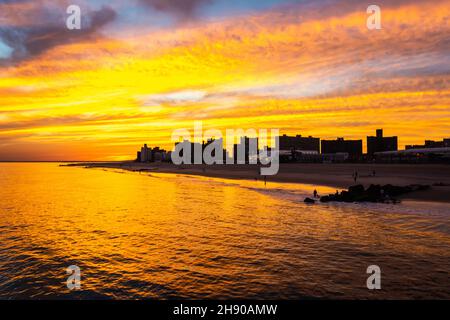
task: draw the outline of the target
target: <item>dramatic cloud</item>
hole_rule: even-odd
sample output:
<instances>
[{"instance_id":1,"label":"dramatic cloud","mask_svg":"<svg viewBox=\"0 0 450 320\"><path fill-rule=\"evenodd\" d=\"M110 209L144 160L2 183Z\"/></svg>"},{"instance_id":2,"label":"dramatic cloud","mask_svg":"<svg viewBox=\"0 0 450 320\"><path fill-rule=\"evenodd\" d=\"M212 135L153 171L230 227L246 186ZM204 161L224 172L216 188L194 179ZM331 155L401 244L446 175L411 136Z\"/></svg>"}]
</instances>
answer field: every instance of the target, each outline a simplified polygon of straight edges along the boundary
<instances>
[{"instance_id":1,"label":"dramatic cloud","mask_svg":"<svg viewBox=\"0 0 450 320\"><path fill-rule=\"evenodd\" d=\"M98 10L90 10L83 14L82 26L82 30L68 30L66 26L65 20L67 16L65 12L65 3L54 3L50 5L45 2L31 4L24 1L15 4L25 6L24 11L20 11L21 8L13 8L18 21L23 21L18 25L0 24L0 42L12 49L9 57L0 57L0 63L14 62L33 57L57 46L87 39L101 28L116 18L116 13L112 8L105 6ZM11 7L5 7L10 9L8 18L11 18ZM0 17L6 13L0 13Z\"/></svg>"},{"instance_id":2,"label":"dramatic cloud","mask_svg":"<svg viewBox=\"0 0 450 320\"><path fill-rule=\"evenodd\" d=\"M63 11L46 8L49 19L40 22L23 19L26 12L39 12L30 1L9 2L10 15L0 20L0 27L10 33L7 41L0 35L0 56L7 56L12 47L17 58L15 64L0 66L0 159L11 159L10 153L17 149L31 159L38 153L51 159L103 160L113 157L132 157L136 148L143 142L170 148L172 129L191 127L194 120L203 120L204 128L279 128L283 133L319 136L323 138L363 138L382 126L388 134L399 134L400 145L421 143L424 138L441 139L450 133L450 0L429 1L407 0L382 1L382 30L367 30L365 5L355 0L282 1L268 0L263 2L280 4L269 9L240 11L238 16L230 15L182 23L154 25L148 21L155 17L166 16L154 12L161 11L183 20L201 11L203 18L209 10L201 10L207 1L191 2L184 7L176 1L170 2L156 1L138 6L128 6L125 1L113 0L108 2L114 10L100 9L107 0L96 0L93 9L89 12L83 37L63 38L58 27L65 24L55 14ZM114 12L118 13L117 19L105 29L99 29L114 18ZM69 149L71 156L60 156ZM22 10L11 10L13 6L21 6ZM108 30L107 38L101 35Z\"/></svg>"},{"instance_id":3,"label":"dramatic cloud","mask_svg":"<svg viewBox=\"0 0 450 320\"><path fill-rule=\"evenodd\" d=\"M174 15L178 18L184 19L188 19L194 17L198 9L203 5L207 4L211 4L214 0L138 0L143 4L155 10L166 13Z\"/></svg>"}]
</instances>

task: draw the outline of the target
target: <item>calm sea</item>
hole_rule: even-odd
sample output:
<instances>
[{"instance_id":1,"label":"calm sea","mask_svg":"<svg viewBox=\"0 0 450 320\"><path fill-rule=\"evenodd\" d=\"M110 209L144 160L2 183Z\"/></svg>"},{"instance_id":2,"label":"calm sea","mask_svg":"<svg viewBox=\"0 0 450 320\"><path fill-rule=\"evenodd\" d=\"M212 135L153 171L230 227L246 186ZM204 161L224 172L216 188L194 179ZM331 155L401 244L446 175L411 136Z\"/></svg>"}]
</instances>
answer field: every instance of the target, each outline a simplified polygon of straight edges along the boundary
<instances>
[{"instance_id":1,"label":"calm sea","mask_svg":"<svg viewBox=\"0 0 450 320\"><path fill-rule=\"evenodd\" d=\"M269 299L328 298L450 298L450 204L407 202L398 205L370 204L335 204L305 205L301 200L312 193L312 186L269 183L267 187L259 181L236 181L166 174L142 174L113 170L61 167L57 164L0 163L0 299L37 298L105 298L126 299L159 298L246 298ZM366 268L377 264L381 269L381 291L371 291L366 288ZM72 264L81 268L81 291L70 291L66 285L66 268ZM334 192L327 187L318 189L320 193Z\"/></svg>"}]
</instances>

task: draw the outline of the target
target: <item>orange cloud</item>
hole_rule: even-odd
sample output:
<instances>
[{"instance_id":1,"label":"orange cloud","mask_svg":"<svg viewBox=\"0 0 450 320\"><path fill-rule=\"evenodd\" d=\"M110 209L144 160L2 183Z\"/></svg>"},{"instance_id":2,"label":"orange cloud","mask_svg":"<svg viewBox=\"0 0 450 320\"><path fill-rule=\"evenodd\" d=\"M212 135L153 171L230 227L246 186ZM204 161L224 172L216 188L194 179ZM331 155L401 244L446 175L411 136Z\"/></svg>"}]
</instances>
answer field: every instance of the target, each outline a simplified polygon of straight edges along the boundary
<instances>
[{"instance_id":1,"label":"orange cloud","mask_svg":"<svg viewBox=\"0 0 450 320\"><path fill-rule=\"evenodd\" d=\"M384 127L389 134L399 134L401 145L421 142L425 138L441 138L449 135L450 111L450 59L447 36L450 32L450 1L426 2L399 1L382 9L383 30L371 31L366 28L366 10L350 10L351 5L337 11L328 6L323 13L303 12L296 6L215 21L150 31L129 30L110 38L100 34L73 43L56 46L33 58L17 65L0 67L0 159L10 159L19 148L25 158L34 159L100 160L133 157L135 149L143 142L170 147L171 130L192 126L193 120L203 120L205 127L228 128L280 128L282 132L308 134L329 138L338 137L363 138L378 127Z\"/></svg>"}]
</instances>

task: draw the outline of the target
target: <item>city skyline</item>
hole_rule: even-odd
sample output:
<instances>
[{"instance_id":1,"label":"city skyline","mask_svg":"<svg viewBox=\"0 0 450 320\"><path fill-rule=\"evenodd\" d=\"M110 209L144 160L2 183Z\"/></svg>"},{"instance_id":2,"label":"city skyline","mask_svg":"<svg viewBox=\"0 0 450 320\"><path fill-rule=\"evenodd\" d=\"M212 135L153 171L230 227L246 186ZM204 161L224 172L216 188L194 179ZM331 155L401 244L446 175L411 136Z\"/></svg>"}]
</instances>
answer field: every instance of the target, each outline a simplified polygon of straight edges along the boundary
<instances>
[{"instance_id":1,"label":"city skyline","mask_svg":"<svg viewBox=\"0 0 450 320\"><path fill-rule=\"evenodd\" d=\"M67 1L14 1L0 1L0 161L16 160L91 161L129 160L142 143L149 140L166 149L172 146L170 136L174 129L190 127L195 120L203 121L205 129L247 128L275 128L289 135L319 136L323 139L365 139L376 128L384 128L387 135L399 136L398 147L423 144L423 139L437 140L448 137L450 132L450 50L447 39L450 29L450 0L427 2L412 0L378 1L382 12L382 30L367 30L367 5L354 0L308 1L267 0L263 1L191 1L185 6L176 1L163 7L153 1L70 1L81 6L83 17L82 30L68 31L65 24Z\"/></svg>"},{"instance_id":2,"label":"city skyline","mask_svg":"<svg viewBox=\"0 0 450 320\"><path fill-rule=\"evenodd\" d=\"M282 133L278 136L279 140L279 150L293 150L316 151L321 154L332 153L339 153L344 151L325 151L336 147L335 143L341 144L344 143L350 143L349 147L341 145L336 148L344 148L355 149L357 155L370 155L377 152L392 151L405 151L411 149L417 149L450 148L450 138L444 137L437 141L425 138L422 140L425 144L409 145L405 145L405 148L400 148L398 143L399 137L397 135L386 137L383 129L375 129L375 136L368 135L364 138L347 139L343 137L337 137L334 139L325 139L315 136L304 136L298 133L297 134L289 135ZM245 136L230 136L234 141L233 146L240 144L247 139L254 139L258 140L257 145L258 150L262 150L268 147L270 148L270 143L261 141L258 136ZM216 138L201 139L201 140L190 139L171 143L175 147L178 143L185 142L205 146L217 140L224 140L224 137ZM155 149L158 151L169 152L173 151L173 146L166 150L162 147L155 144L144 143L144 148ZM224 151L234 151L232 150L226 150L226 143L222 141ZM369 153L369 144L373 144L373 150ZM294 146L299 143L304 145L297 147ZM324 147L324 142L329 144ZM345 151L346 152L353 153L350 151ZM383 143L384 140L388 143ZM298 140L305 140L300 142Z\"/></svg>"},{"instance_id":3,"label":"city skyline","mask_svg":"<svg viewBox=\"0 0 450 320\"><path fill-rule=\"evenodd\" d=\"M439 137L436 139L431 139L427 137L418 138L418 143L410 145L404 144L400 145L401 137L394 135L388 137L384 136L384 129L375 129L375 136L369 134L363 137L355 137L353 138L334 136L334 138L325 138L312 135L307 136L294 131L291 135L281 131L279 136L280 146L279 150L292 150L317 151L318 154L346 153L363 156L370 155L375 152L392 151L406 151L412 149L422 149L449 148L450 142L450 137ZM157 150L157 152L170 153L179 142L176 142L172 141L163 145L159 145L155 143L148 143L141 142L139 145L147 148ZM64 162L103 161L101 160L82 160L72 159L48 160L0 159L0 162ZM223 137L216 139L216 137L198 140L198 137L192 139L184 140L184 142L189 142L195 144L206 145L211 142L217 140L223 140ZM283 144L294 144L299 142L288 141L301 138L305 141L306 146L313 146L309 148L299 147L301 148L283 148ZM255 138L259 140L258 136L250 136L245 135L241 136L234 136L235 141L234 146L242 143L242 139ZM269 142L260 141L257 145L259 151L271 146ZM327 150L336 148L351 149L349 150L324 152L324 142ZM124 157L123 161L127 161L136 160L136 157L132 154ZM382 146L376 146L378 139L388 141L387 147L382 141ZM369 151L371 143L376 145L371 148L380 148L380 150ZM233 150L227 150L224 143L224 152L233 152ZM395 141L393 145L390 140ZM270 140L270 135L266 138ZM342 144L347 144L346 148ZM138 161L140 156L138 151ZM334 143L338 143L339 147Z\"/></svg>"}]
</instances>

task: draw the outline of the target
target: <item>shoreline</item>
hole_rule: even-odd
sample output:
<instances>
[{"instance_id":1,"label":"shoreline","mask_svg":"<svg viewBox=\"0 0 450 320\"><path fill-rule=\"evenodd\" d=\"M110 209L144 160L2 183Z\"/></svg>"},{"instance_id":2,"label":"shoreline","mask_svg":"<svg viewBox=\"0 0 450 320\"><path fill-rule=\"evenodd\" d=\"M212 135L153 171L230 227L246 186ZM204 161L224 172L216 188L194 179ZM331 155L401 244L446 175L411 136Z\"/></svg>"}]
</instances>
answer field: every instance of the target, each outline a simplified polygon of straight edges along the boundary
<instances>
[{"instance_id":1,"label":"shoreline","mask_svg":"<svg viewBox=\"0 0 450 320\"><path fill-rule=\"evenodd\" d=\"M361 184L367 187L371 184L390 184L400 186L415 184L431 185L431 190L413 192L399 197L400 200L407 200L450 203L450 166L443 165L375 164L318 164L296 163L282 163L279 172L276 176L267 176L267 183L273 182L284 183L297 183L334 188L342 190L356 184ZM92 162L67 164L63 165L91 168L102 168L121 169L134 172L166 173L241 180L264 180L259 174L259 165L184 165L178 166L168 163L107 162L98 163ZM351 175L358 170L358 178L356 183ZM372 175L375 169L375 176Z\"/></svg>"}]
</instances>

